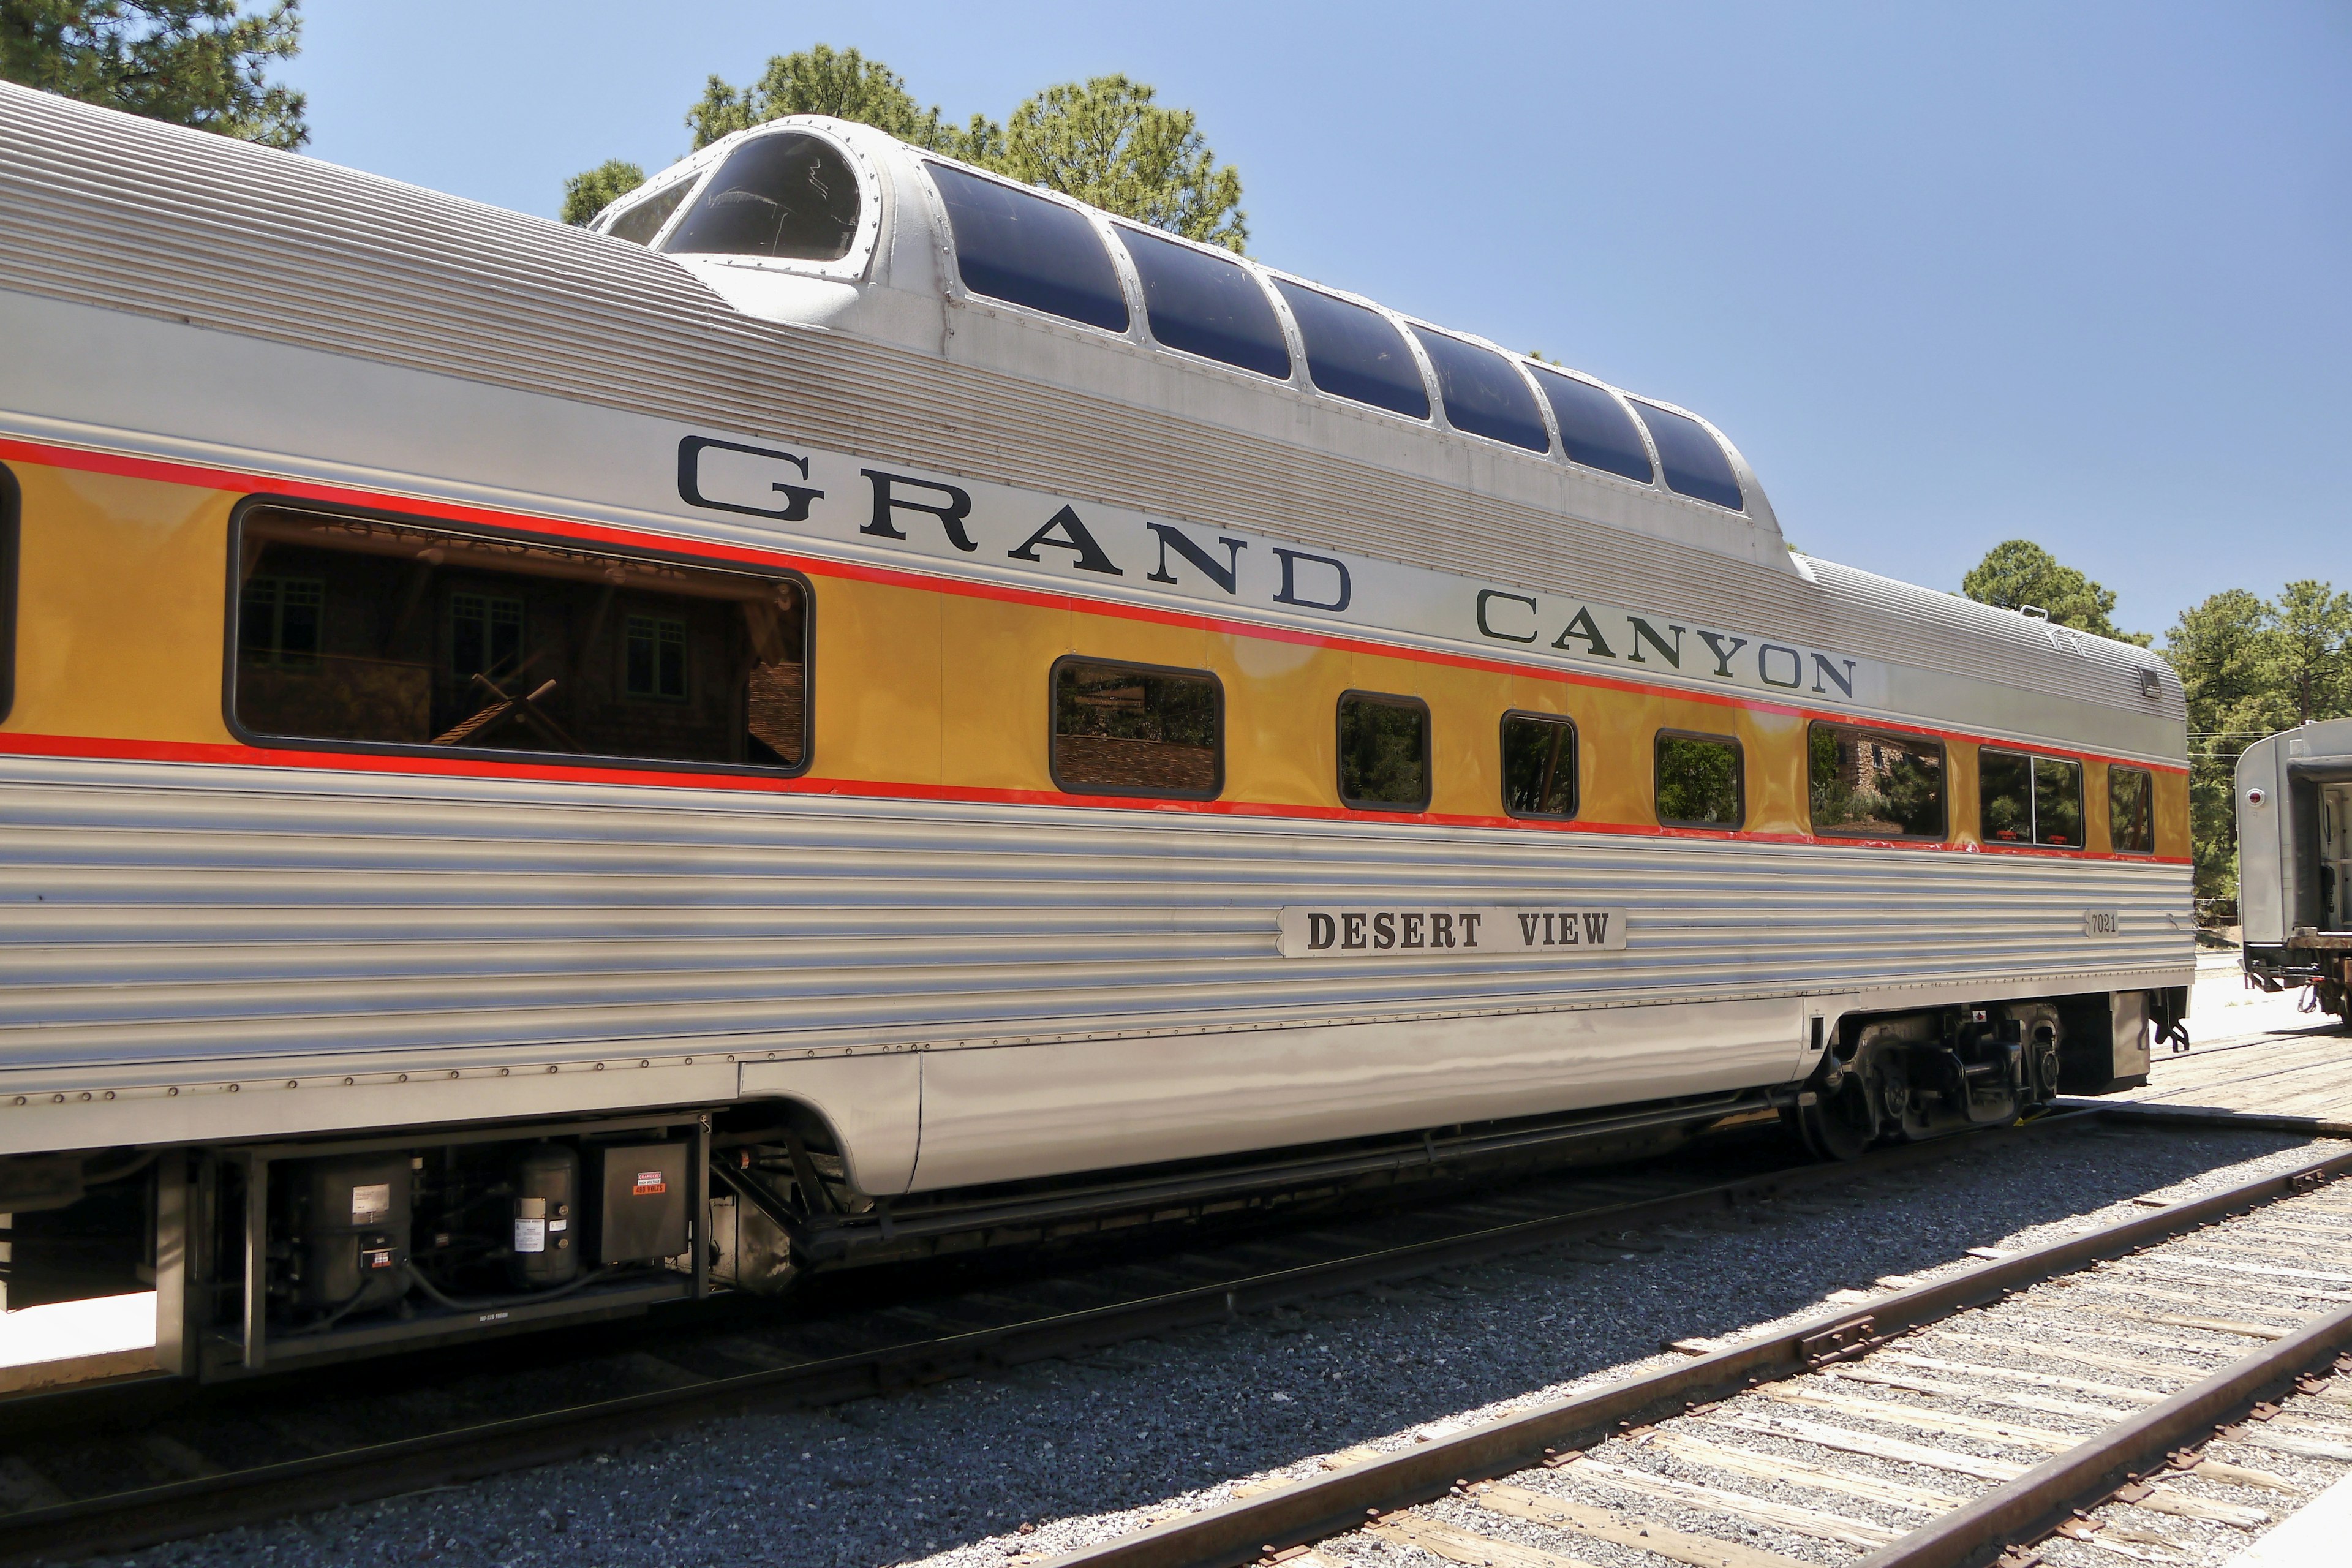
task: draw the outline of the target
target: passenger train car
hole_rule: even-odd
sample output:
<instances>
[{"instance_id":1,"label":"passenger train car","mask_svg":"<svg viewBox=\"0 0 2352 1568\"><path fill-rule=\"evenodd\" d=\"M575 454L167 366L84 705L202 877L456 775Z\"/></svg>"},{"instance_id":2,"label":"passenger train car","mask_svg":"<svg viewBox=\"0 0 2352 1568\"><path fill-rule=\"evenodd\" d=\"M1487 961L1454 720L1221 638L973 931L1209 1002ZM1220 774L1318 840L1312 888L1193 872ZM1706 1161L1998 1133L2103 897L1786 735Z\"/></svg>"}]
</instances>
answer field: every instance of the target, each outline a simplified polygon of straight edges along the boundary
<instances>
[{"instance_id":1,"label":"passenger train car","mask_svg":"<svg viewBox=\"0 0 2352 1568\"><path fill-rule=\"evenodd\" d=\"M1795 553L1738 450L1695 413L826 119L778 121L702 150L579 231L224 139L0 87L0 468L6 476L10 685L0 758L0 1210L11 1214L10 1305L154 1288L163 1368L214 1378L787 1282L802 1269L1174 1217L1496 1160L1621 1155L1743 1119L1787 1119L1823 1156L2012 1119L2057 1092L2139 1082L2150 1029L2179 1020L2191 973L2182 693L2151 654Z\"/></svg>"},{"instance_id":2,"label":"passenger train car","mask_svg":"<svg viewBox=\"0 0 2352 1568\"><path fill-rule=\"evenodd\" d=\"M2312 985L2316 1006L2352 1025L2352 720L2313 721L2256 741L2241 754L2235 768L2235 812L2239 847L2242 966L2250 981L2272 992Z\"/></svg>"}]
</instances>

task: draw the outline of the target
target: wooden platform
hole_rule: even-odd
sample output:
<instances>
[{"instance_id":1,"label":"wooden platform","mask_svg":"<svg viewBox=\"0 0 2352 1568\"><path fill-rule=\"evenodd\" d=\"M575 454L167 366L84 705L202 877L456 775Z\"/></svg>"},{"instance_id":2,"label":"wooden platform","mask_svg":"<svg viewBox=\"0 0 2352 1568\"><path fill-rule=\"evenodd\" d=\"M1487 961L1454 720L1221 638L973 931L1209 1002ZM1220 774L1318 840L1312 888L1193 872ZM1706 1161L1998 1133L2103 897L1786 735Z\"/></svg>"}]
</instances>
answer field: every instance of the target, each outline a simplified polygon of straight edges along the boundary
<instances>
[{"instance_id":1,"label":"wooden platform","mask_svg":"<svg viewBox=\"0 0 2352 1568\"><path fill-rule=\"evenodd\" d=\"M2245 990L2233 956L2225 963L2208 961L2192 996L2189 1025L2193 1048L2179 1055L2159 1046L2147 1088L2105 1099L2101 1104L2127 1100L2149 1105L2312 1118L2326 1122L2352 1125L2352 1036L2328 1014L2298 1012L2299 993L2271 994Z\"/></svg>"}]
</instances>

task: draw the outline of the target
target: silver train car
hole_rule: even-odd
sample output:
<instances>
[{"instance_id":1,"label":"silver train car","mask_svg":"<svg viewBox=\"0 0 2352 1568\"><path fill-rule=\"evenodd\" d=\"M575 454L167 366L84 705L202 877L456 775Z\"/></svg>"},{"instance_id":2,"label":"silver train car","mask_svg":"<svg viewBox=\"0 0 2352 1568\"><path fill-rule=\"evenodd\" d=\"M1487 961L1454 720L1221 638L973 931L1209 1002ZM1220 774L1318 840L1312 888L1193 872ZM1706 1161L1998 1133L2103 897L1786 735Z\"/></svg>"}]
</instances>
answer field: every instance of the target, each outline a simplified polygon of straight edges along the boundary
<instances>
[{"instance_id":1,"label":"silver train car","mask_svg":"<svg viewBox=\"0 0 2352 1568\"><path fill-rule=\"evenodd\" d=\"M2242 966L2249 978L2272 993L2310 984L2319 1007L2352 1024L2352 720L2311 722L2255 742L2242 752L2235 769L2235 812L2239 838Z\"/></svg>"},{"instance_id":2,"label":"silver train car","mask_svg":"<svg viewBox=\"0 0 2352 1568\"><path fill-rule=\"evenodd\" d=\"M0 86L0 453L9 661L0 755L0 1186L10 1307L153 1288L162 1369L218 1378L730 1290L778 1290L804 1269L1186 1215L1496 1161L1617 1156L1744 1119L1787 1121L1824 1156L2009 1120L2055 1093L2137 1083L2192 978L2183 696L2151 654L1792 552L1748 464L1694 413L823 118L776 121L703 150L579 231L246 144Z\"/></svg>"}]
</instances>

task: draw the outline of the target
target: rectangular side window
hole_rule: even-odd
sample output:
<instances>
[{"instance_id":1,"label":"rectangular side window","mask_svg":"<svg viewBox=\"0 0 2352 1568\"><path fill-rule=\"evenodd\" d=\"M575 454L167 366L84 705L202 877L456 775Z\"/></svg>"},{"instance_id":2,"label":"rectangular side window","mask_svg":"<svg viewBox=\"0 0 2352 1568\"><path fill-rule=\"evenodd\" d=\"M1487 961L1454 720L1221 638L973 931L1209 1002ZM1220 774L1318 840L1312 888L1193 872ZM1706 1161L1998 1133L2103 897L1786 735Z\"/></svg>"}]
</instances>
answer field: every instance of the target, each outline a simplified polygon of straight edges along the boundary
<instances>
[{"instance_id":1,"label":"rectangular side window","mask_svg":"<svg viewBox=\"0 0 2352 1568\"><path fill-rule=\"evenodd\" d=\"M1744 757L1740 742L1730 737L1663 731L1657 735L1655 759L1656 809L1661 825L1737 830L1744 822Z\"/></svg>"},{"instance_id":2,"label":"rectangular side window","mask_svg":"<svg viewBox=\"0 0 2352 1568\"><path fill-rule=\"evenodd\" d=\"M2079 849L2084 845L2083 769L2081 763L2036 756L2033 760L2035 807L2034 816L2035 843Z\"/></svg>"},{"instance_id":3,"label":"rectangular side window","mask_svg":"<svg viewBox=\"0 0 2352 1568\"><path fill-rule=\"evenodd\" d=\"M2015 753L1981 750L1979 756L1981 838L1987 843L2030 843L2033 842L2032 770L2031 758Z\"/></svg>"},{"instance_id":4,"label":"rectangular side window","mask_svg":"<svg viewBox=\"0 0 2352 1568\"><path fill-rule=\"evenodd\" d=\"M1051 678L1053 717L1050 765L1056 787L1071 793L1205 799L1216 797L1222 787L1222 688L1211 673L1066 658L1055 662Z\"/></svg>"},{"instance_id":5,"label":"rectangular side window","mask_svg":"<svg viewBox=\"0 0 2352 1568\"><path fill-rule=\"evenodd\" d=\"M617 761L796 770L807 761L808 595L799 578L572 549L561 543L257 506L240 519L230 710L238 729L255 737L364 748L537 753Z\"/></svg>"},{"instance_id":6,"label":"rectangular side window","mask_svg":"<svg viewBox=\"0 0 2352 1568\"><path fill-rule=\"evenodd\" d=\"M1883 838L1944 838L1947 825L1944 754L1939 742L1838 724L1814 723L1809 731L1811 816L1816 834Z\"/></svg>"},{"instance_id":7,"label":"rectangular side window","mask_svg":"<svg viewBox=\"0 0 2352 1568\"><path fill-rule=\"evenodd\" d=\"M4 466L0 466L0 720L5 720L12 710L16 641L19 496L12 473Z\"/></svg>"},{"instance_id":8,"label":"rectangular side window","mask_svg":"<svg viewBox=\"0 0 2352 1568\"><path fill-rule=\"evenodd\" d=\"M2078 849L2083 847L2083 774L2080 762L1989 750L1979 752L1980 826L1985 843L2032 844Z\"/></svg>"},{"instance_id":9,"label":"rectangular side window","mask_svg":"<svg viewBox=\"0 0 2352 1568\"><path fill-rule=\"evenodd\" d=\"M2153 816L2153 774L2147 770L2117 765L2108 768L2111 842L2114 849L2119 853L2153 854L2155 844Z\"/></svg>"},{"instance_id":10,"label":"rectangular side window","mask_svg":"<svg viewBox=\"0 0 2352 1568\"><path fill-rule=\"evenodd\" d=\"M1578 809L1576 727L1563 718L1512 712L1502 721L1502 781L1504 810L1512 816L1571 818Z\"/></svg>"},{"instance_id":11,"label":"rectangular side window","mask_svg":"<svg viewBox=\"0 0 2352 1568\"><path fill-rule=\"evenodd\" d=\"M1361 692L1344 693L1338 703L1338 792L1342 804L1353 809L1416 812L1425 809L1431 796L1430 721L1427 705L1416 698Z\"/></svg>"}]
</instances>

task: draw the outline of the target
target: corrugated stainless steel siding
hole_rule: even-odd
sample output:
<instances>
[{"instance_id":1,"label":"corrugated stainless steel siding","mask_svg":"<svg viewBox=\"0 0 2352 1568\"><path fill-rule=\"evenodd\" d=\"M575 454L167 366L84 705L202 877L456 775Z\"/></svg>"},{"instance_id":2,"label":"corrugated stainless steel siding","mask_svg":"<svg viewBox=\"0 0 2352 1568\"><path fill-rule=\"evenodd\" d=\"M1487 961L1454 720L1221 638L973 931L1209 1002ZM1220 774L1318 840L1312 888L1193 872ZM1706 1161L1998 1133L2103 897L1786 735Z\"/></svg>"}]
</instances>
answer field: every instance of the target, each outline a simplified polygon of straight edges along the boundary
<instances>
[{"instance_id":1,"label":"corrugated stainless steel siding","mask_svg":"<svg viewBox=\"0 0 2352 1568\"><path fill-rule=\"evenodd\" d=\"M2187 906L2186 869L2109 861L1227 818L1087 809L915 805L822 796L446 781L213 767L15 760L0 764L0 1076L15 1082L142 1063L167 1073L231 1058L379 1068L553 1059L625 1042L693 1047L697 1037L755 1038L772 1047L1023 1037L1941 984L2187 964L2190 948L2165 917ZM1617 903L1633 911L1629 950L1550 969L1520 960L1287 962L1274 952L1276 912L1286 902L1337 900ZM2098 942L2080 934L2085 908L2122 910L2126 936Z\"/></svg>"},{"instance_id":2,"label":"corrugated stainless steel siding","mask_svg":"<svg viewBox=\"0 0 2352 1568\"><path fill-rule=\"evenodd\" d=\"M2058 695L2116 701L2110 647L2086 659L2053 650L2029 626L1937 614L1939 597L1860 574L1822 573L1822 586L1738 559L1193 418L845 335L739 317L681 266L634 246L264 148L134 119L0 83L0 286L751 434L792 437L884 458L1633 606L1668 605L1674 612ZM1167 365L1171 404L1188 371Z\"/></svg>"}]
</instances>

